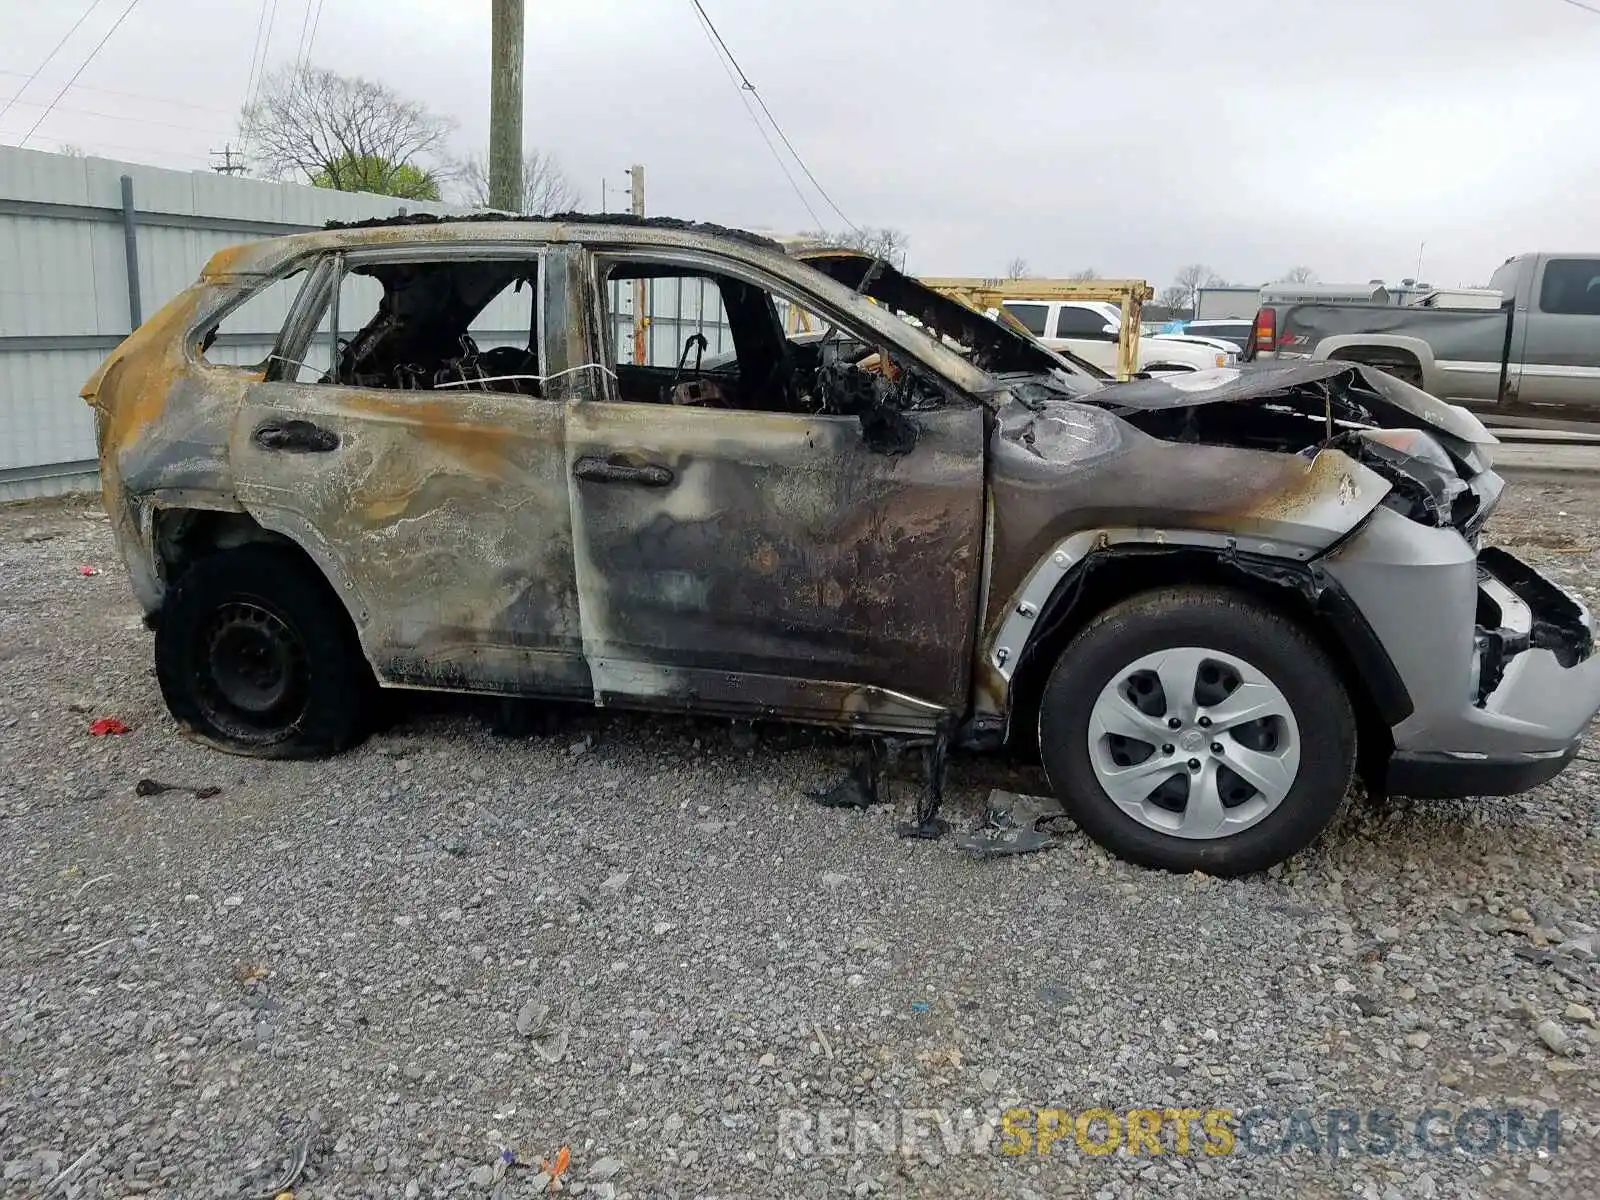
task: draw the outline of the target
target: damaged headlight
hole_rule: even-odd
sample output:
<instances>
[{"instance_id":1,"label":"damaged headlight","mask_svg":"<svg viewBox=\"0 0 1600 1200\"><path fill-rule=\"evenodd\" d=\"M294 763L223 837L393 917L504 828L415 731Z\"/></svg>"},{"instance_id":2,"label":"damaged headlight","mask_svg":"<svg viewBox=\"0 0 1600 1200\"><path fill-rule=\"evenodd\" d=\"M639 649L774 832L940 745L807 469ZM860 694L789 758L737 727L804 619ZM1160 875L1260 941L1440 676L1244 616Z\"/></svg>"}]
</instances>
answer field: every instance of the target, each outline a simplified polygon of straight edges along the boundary
<instances>
[{"instance_id":1,"label":"damaged headlight","mask_svg":"<svg viewBox=\"0 0 1600 1200\"><path fill-rule=\"evenodd\" d=\"M1369 442L1375 442L1412 457L1420 459L1451 475L1457 474L1455 466L1449 455L1434 437L1424 431L1413 429L1380 429L1359 430L1358 436Z\"/></svg>"},{"instance_id":2,"label":"damaged headlight","mask_svg":"<svg viewBox=\"0 0 1600 1200\"><path fill-rule=\"evenodd\" d=\"M1358 459L1387 478L1394 487L1384 503L1414 520L1439 527L1454 526L1466 532L1478 512L1479 498L1472 492L1449 453L1432 435L1417 429L1376 428L1355 431L1350 446Z\"/></svg>"}]
</instances>

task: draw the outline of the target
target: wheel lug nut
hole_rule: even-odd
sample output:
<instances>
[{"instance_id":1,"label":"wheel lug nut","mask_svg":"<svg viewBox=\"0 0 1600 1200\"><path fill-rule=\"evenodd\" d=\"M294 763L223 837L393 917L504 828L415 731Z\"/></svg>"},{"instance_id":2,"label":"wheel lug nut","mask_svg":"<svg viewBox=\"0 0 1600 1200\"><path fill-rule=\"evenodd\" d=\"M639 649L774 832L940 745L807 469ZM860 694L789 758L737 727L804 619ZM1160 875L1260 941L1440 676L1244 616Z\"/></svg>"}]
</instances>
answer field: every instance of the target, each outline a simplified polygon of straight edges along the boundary
<instances>
[{"instance_id":1,"label":"wheel lug nut","mask_svg":"<svg viewBox=\"0 0 1600 1200\"><path fill-rule=\"evenodd\" d=\"M1175 747L1171 744L1164 744L1162 747L1162 751L1163 755L1170 756L1175 753Z\"/></svg>"},{"instance_id":2,"label":"wheel lug nut","mask_svg":"<svg viewBox=\"0 0 1600 1200\"><path fill-rule=\"evenodd\" d=\"M1179 718L1174 716L1174 717L1169 718L1168 723L1169 728L1174 729L1180 728L1182 723Z\"/></svg>"},{"instance_id":3,"label":"wheel lug nut","mask_svg":"<svg viewBox=\"0 0 1600 1200\"><path fill-rule=\"evenodd\" d=\"M1224 752L1224 748L1222 744L1218 742L1213 742L1210 747L1211 753L1218 755L1220 755Z\"/></svg>"},{"instance_id":4,"label":"wheel lug nut","mask_svg":"<svg viewBox=\"0 0 1600 1200\"><path fill-rule=\"evenodd\" d=\"M1212 724L1212 720L1206 716L1201 716L1198 720L1199 725L1204 728L1209 728Z\"/></svg>"},{"instance_id":5,"label":"wheel lug nut","mask_svg":"<svg viewBox=\"0 0 1600 1200\"><path fill-rule=\"evenodd\" d=\"M1198 771L1202 765L1198 759L1191 758L1188 762L1188 767L1190 771Z\"/></svg>"}]
</instances>

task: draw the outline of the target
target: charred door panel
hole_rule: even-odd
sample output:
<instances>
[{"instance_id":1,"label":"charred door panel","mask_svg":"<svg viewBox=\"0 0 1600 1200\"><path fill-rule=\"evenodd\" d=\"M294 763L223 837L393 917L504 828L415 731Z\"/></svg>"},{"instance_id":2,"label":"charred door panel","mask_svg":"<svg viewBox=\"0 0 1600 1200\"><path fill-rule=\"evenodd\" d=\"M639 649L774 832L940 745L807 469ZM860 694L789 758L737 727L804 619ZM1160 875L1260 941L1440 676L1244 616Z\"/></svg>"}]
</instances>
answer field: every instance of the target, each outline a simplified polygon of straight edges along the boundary
<instances>
[{"instance_id":1,"label":"charred door panel","mask_svg":"<svg viewBox=\"0 0 1600 1200\"><path fill-rule=\"evenodd\" d=\"M590 694L578 622L566 467L562 448L563 402L510 394L402 391L265 382L251 388L233 426L230 449L239 500L263 525L291 536L311 553L345 597L380 679L401 684L537 694Z\"/></svg>"},{"instance_id":2,"label":"charred door panel","mask_svg":"<svg viewBox=\"0 0 1600 1200\"><path fill-rule=\"evenodd\" d=\"M869 450L856 417L759 413L629 403L577 402L569 408L567 434L583 641L599 703L620 700L735 711L777 711L797 718L878 727L928 727L943 713L965 708L982 552L983 472L981 412L974 406L908 415L918 427L915 448L899 457Z\"/></svg>"}]
</instances>

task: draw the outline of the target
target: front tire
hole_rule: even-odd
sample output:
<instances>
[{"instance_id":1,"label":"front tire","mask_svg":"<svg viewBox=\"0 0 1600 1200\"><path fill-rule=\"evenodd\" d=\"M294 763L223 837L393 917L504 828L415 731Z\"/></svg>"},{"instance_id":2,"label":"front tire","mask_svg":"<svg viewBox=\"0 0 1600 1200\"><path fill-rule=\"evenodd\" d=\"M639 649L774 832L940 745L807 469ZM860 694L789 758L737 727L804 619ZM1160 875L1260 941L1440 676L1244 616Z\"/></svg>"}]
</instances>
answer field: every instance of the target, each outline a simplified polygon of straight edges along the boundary
<instances>
[{"instance_id":1,"label":"front tire","mask_svg":"<svg viewBox=\"0 0 1600 1200\"><path fill-rule=\"evenodd\" d=\"M1141 865L1230 876L1266 869L1308 846L1332 820L1348 789L1355 761L1355 720L1346 690L1321 647L1291 620L1242 594L1219 588L1192 587L1143 592L1097 615L1066 647L1053 670L1041 701L1039 731L1041 760L1054 792L1083 830L1118 856Z\"/></svg>"},{"instance_id":2,"label":"front tire","mask_svg":"<svg viewBox=\"0 0 1600 1200\"><path fill-rule=\"evenodd\" d=\"M337 753L363 737L373 712L374 683L346 614L322 577L299 555L271 547L249 546L202 558L171 586L154 639L157 675L168 709L181 724L218 749L269 758L312 758Z\"/></svg>"}]
</instances>

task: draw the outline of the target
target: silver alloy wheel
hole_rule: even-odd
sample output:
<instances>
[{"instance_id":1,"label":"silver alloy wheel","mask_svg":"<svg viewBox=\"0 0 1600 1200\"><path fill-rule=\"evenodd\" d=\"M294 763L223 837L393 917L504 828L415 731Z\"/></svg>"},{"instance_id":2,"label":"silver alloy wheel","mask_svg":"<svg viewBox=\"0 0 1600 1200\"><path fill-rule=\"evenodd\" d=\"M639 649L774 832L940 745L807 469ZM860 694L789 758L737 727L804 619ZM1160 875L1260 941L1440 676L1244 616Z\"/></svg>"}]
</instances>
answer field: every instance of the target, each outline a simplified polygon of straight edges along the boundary
<instances>
[{"instance_id":1,"label":"silver alloy wheel","mask_svg":"<svg viewBox=\"0 0 1600 1200\"><path fill-rule=\"evenodd\" d=\"M1177 647L1146 655L1117 672L1095 700L1088 726L1089 760L1101 787L1123 812L1147 827L1169 835L1195 840L1228 837L1254 826L1276 809L1291 789L1298 773L1301 746L1297 721L1287 697L1263 673L1239 657L1213 649Z\"/></svg>"}]
</instances>

